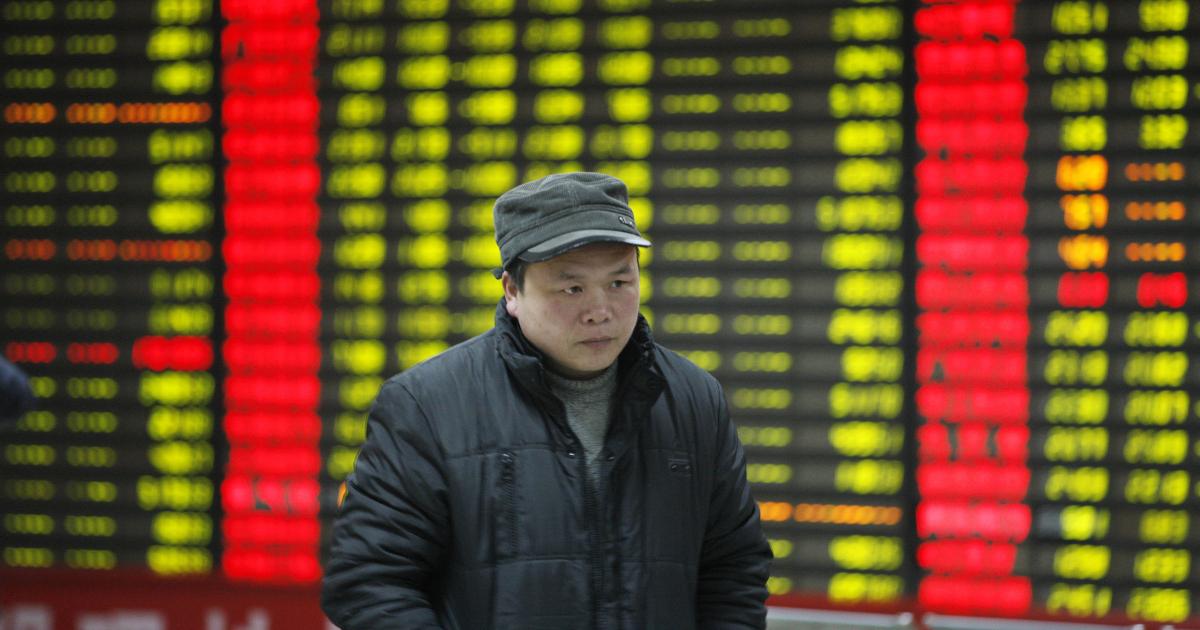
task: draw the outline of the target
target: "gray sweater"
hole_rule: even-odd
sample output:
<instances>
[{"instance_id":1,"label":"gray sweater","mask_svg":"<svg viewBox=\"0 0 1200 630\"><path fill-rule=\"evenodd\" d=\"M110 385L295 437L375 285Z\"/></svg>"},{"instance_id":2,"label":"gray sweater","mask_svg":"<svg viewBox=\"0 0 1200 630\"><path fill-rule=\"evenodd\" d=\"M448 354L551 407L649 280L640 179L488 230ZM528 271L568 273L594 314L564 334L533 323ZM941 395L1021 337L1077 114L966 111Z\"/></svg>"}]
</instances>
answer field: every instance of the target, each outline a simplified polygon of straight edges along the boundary
<instances>
[{"instance_id":1,"label":"gray sweater","mask_svg":"<svg viewBox=\"0 0 1200 630\"><path fill-rule=\"evenodd\" d=\"M599 466L599 454L603 448L610 420L613 399L617 384L617 370L615 363L602 374L591 379L581 380L571 379L547 372L547 380L551 389L563 402L566 408L567 422L582 444L585 453L588 469L593 479L597 477Z\"/></svg>"}]
</instances>

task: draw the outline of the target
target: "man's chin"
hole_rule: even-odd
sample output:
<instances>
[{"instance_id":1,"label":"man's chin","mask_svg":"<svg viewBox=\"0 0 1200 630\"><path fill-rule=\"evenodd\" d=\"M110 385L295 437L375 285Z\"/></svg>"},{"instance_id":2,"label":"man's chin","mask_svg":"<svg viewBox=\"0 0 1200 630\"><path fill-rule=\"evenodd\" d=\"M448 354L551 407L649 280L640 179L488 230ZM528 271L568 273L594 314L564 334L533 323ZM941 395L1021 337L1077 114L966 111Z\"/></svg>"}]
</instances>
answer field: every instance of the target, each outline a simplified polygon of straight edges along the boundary
<instances>
[{"instance_id":1,"label":"man's chin","mask_svg":"<svg viewBox=\"0 0 1200 630\"><path fill-rule=\"evenodd\" d=\"M568 365L562 364L552 366L552 370L561 375L573 379L582 380L598 376L610 367L615 360L615 356L612 360L606 362L602 361L577 362Z\"/></svg>"}]
</instances>

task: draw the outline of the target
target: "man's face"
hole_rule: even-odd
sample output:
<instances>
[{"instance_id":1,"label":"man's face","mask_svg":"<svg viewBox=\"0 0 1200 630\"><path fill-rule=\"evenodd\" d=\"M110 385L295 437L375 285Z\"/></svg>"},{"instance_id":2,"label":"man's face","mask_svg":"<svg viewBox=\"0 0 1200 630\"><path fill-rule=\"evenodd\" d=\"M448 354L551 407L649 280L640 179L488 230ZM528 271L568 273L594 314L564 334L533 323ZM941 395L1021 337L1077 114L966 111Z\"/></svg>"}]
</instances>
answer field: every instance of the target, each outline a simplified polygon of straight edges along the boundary
<instances>
[{"instance_id":1,"label":"man's face","mask_svg":"<svg viewBox=\"0 0 1200 630\"><path fill-rule=\"evenodd\" d=\"M502 276L507 312L517 319L524 336L548 357L550 368L561 375L573 378L587 378L598 375L613 363L630 338L637 321L640 292L638 260L635 246L613 243L599 243L582 246L546 261L528 264L525 271L524 288L520 292L507 272Z\"/></svg>"}]
</instances>

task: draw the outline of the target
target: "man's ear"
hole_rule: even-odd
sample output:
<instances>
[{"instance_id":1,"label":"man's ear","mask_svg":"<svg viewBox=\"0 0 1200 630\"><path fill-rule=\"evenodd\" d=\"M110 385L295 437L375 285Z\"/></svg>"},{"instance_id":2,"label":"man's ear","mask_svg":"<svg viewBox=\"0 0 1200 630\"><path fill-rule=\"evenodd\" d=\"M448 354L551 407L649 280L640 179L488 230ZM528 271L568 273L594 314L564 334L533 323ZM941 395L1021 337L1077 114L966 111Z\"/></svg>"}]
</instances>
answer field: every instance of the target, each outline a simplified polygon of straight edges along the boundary
<instances>
[{"instance_id":1,"label":"man's ear","mask_svg":"<svg viewBox=\"0 0 1200 630\"><path fill-rule=\"evenodd\" d=\"M518 307L518 296L519 290L516 285L515 281L511 276L508 271L504 271L501 278L505 301L505 306L509 315L513 317L517 317Z\"/></svg>"}]
</instances>

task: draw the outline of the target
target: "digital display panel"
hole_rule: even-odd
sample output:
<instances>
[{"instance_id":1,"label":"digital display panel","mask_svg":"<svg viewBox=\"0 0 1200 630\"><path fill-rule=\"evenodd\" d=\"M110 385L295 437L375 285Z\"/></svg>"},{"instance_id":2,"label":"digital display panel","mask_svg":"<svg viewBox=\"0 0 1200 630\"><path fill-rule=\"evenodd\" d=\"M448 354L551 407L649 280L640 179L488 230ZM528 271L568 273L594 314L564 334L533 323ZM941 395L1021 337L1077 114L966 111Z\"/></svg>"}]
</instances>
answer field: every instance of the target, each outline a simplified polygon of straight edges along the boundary
<instances>
[{"instance_id":1,"label":"digital display panel","mask_svg":"<svg viewBox=\"0 0 1200 630\"><path fill-rule=\"evenodd\" d=\"M493 198L520 182L565 169L608 171L627 182L639 226L656 245L642 254L644 311L660 341L716 375L725 386L775 560L769 586L774 603L1173 623L1197 616L1200 479L1200 373L1195 365L1200 259L1197 13L1187 0L1008 2L722 2L627 0L3 1L2 352L29 373L43 404L2 434L3 571L62 570L221 577L235 583L315 585L340 482L351 471L372 399L387 377L490 327L500 291L490 215Z\"/></svg>"}]
</instances>

